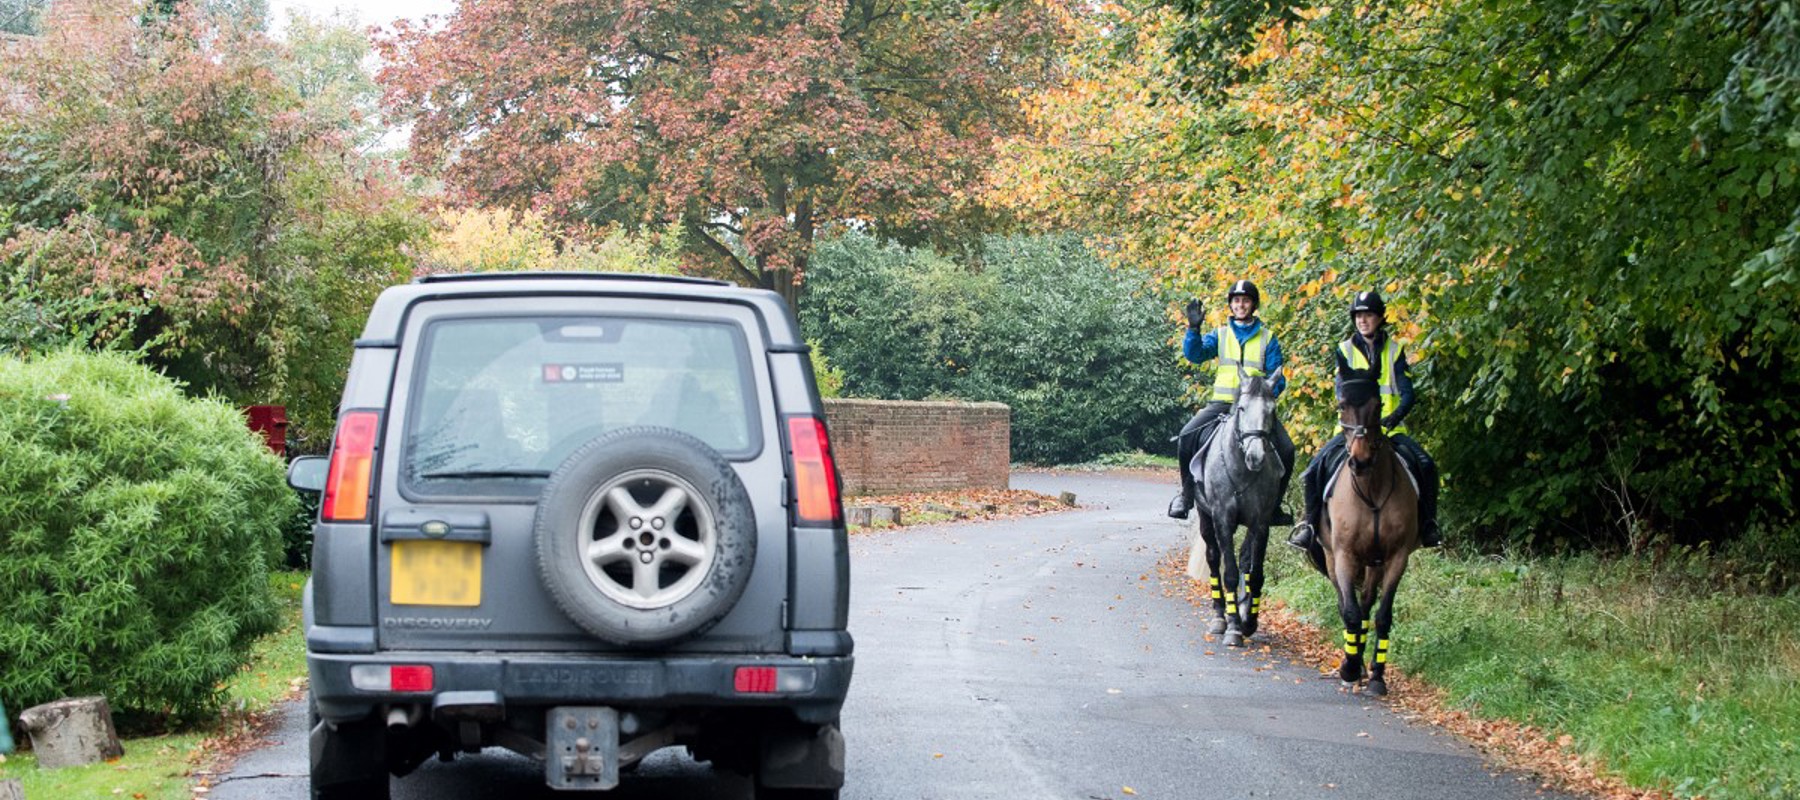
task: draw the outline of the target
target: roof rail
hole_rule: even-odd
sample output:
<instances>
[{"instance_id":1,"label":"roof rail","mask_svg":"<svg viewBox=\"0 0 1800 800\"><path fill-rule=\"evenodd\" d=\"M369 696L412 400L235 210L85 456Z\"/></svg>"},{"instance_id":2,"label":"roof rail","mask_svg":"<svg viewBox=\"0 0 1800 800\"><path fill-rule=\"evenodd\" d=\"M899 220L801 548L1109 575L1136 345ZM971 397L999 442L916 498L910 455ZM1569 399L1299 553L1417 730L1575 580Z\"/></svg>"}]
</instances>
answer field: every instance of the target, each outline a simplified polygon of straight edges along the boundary
<instances>
[{"instance_id":1,"label":"roof rail","mask_svg":"<svg viewBox=\"0 0 1800 800\"><path fill-rule=\"evenodd\" d=\"M529 279L534 280L617 280L652 281L695 285L718 286L736 286L729 282L715 279L654 274L599 272L553 271L535 271L531 272L492 272L425 275L414 279L412 283L439 283L472 281Z\"/></svg>"}]
</instances>

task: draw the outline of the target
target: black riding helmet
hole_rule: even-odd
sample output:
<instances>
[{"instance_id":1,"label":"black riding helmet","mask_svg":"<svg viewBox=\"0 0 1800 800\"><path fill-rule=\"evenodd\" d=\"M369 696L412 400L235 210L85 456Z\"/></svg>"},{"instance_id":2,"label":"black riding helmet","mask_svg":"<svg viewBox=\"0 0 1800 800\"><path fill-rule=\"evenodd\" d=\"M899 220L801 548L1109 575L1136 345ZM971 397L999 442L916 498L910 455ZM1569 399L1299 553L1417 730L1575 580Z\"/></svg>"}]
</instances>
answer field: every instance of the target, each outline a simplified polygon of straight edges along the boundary
<instances>
[{"instance_id":1,"label":"black riding helmet","mask_svg":"<svg viewBox=\"0 0 1800 800\"><path fill-rule=\"evenodd\" d=\"M1227 299L1228 304L1230 299L1240 295L1248 296L1252 301L1254 310L1260 310L1260 292L1254 283L1245 279L1240 279L1232 284L1228 292Z\"/></svg>"},{"instance_id":2,"label":"black riding helmet","mask_svg":"<svg viewBox=\"0 0 1800 800\"><path fill-rule=\"evenodd\" d=\"M1365 311L1374 313L1379 317L1385 319L1385 302L1375 289L1358 293L1354 298L1350 308L1350 314L1353 322L1356 313Z\"/></svg>"}]
</instances>

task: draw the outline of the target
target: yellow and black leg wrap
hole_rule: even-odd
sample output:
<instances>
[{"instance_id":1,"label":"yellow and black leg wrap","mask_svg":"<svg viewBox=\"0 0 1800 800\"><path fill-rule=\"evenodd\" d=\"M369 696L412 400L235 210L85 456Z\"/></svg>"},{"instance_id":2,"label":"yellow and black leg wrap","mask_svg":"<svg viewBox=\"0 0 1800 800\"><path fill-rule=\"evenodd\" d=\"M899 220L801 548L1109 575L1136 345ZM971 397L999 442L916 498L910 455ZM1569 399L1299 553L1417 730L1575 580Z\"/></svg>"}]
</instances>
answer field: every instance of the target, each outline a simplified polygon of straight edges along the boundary
<instances>
[{"instance_id":1,"label":"yellow and black leg wrap","mask_svg":"<svg viewBox=\"0 0 1800 800\"><path fill-rule=\"evenodd\" d=\"M1359 655L1363 638L1363 634L1347 630L1344 632L1344 649L1347 656L1355 657Z\"/></svg>"},{"instance_id":2,"label":"yellow and black leg wrap","mask_svg":"<svg viewBox=\"0 0 1800 800\"><path fill-rule=\"evenodd\" d=\"M1378 640L1375 656L1374 663L1379 665L1387 663L1388 658L1390 640L1384 638Z\"/></svg>"},{"instance_id":3,"label":"yellow and black leg wrap","mask_svg":"<svg viewBox=\"0 0 1800 800\"><path fill-rule=\"evenodd\" d=\"M1211 597L1214 601L1221 601L1223 598L1220 586L1220 580L1216 577L1211 577L1209 581Z\"/></svg>"}]
</instances>

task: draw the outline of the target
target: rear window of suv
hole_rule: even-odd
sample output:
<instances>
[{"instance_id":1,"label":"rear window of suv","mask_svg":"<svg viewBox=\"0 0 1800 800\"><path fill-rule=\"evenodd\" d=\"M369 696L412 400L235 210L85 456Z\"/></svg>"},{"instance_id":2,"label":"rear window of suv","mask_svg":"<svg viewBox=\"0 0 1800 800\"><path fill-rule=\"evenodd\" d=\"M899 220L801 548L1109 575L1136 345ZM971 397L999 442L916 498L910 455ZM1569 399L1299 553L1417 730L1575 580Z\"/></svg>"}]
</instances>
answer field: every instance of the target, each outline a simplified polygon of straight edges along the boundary
<instances>
[{"instance_id":1,"label":"rear window of suv","mask_svg":"<svg viewBox=\"0 0 1800 800\"><path fill-rule=\"evenodd\" d=\"M411 492L429 495L535 495L545 478L580 445L612 429L648 425L672 428L694 435L728 458L752 457L760 448L748 347L741 327L730 323L644 317L443 318L426 324L415 366L404 436L404 482Z\"/></svg>"}]
</instances>

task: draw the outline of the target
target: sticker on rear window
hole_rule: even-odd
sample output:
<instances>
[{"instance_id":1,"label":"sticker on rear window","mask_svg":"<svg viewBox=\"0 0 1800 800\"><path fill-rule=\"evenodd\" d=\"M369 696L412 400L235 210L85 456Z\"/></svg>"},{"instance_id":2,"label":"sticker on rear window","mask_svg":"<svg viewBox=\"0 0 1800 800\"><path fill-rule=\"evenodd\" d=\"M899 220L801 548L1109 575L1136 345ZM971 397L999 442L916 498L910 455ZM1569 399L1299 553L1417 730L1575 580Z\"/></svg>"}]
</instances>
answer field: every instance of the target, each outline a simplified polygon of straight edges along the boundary
<instances>
[{"instance_id":1,"label":"sticker on rear window","mask_svg":"<svg viewBox=\"0 0 1800 800\"><path fill-rule=\"evenodd\" d=\"M623 381L623 369L621 363L598 363L594 364L544 364L541 371L545 383L614 383Z\"/></svg>"}]
</instances>

